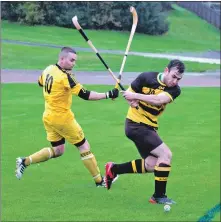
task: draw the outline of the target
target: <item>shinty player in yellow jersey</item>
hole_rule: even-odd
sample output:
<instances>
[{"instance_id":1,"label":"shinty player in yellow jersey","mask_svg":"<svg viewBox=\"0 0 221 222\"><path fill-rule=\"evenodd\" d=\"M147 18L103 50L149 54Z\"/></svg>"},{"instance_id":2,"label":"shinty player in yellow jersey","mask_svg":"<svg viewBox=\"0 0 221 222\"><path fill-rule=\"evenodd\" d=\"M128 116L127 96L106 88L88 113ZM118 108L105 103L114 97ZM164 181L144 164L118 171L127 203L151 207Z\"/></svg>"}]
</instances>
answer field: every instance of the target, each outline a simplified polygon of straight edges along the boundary
<instances>
[{"instance_id":1,"label":"shinty player in yellow jersey","mask_svg":"<svg viewBox=\"0 0 221 222\"><path fill-rule=\"evenodd\" d=\"M171 60L163 73L155 72L145 72L140 74L131 84L131 85L127 91L121 91L124 97L130 105L127 116L125 126L125 133L128 138L134 142L142 158L119 164L111 162L106 163L106 175L107 189L110 189L113 181L116 176L120 174L133 173L154 173L155 177L155 191L149 200L150 203L156 204L175 204L174 200L167 198L166 191L167 180L171 167L172 152L166 144L162 141L157 132L158 126L158 118L163 112L167 104L170 103L180 95L181 91L178 82L182 79L185 68L184 64L179 60ZM138 109L134 108L138 106Z\"/></svg>"},{"instance_id":2,"label":"shinty player in yellow jersey","mask_svg":"<svg viewBox=\"0 0 221 222\"><path fill-rule=\"evenodd\" d=\"M81 159L93 178L97 187L105 187L105 181L101 174L94 154L91 152L89 143L85 138L83 130L76 120L74 114L71 110L72 98L72 94L76 95L85 100L98 100L111 98L112 99L117 98L119 93L118 89L114 89L104 93L100 93L84 89L82 85L76 81L74 76L70 73L75 64L77 59L77 55L75 50L68 47L61 48L61 50L57 64L48 66L43 72L38 81L39 85L43 88L43 93L45 101L45 110L43 114L43 122L47 135L47 139L51 144L52 147L46 147L37 152L26 157L18 157L16 160L16 171L15 169L16 176L19 180L23 175L24 171L29 165L50 160L50 159L59 157L65 152L65 140L77 147L80 153Z\"/></svg>"}]
</instances>

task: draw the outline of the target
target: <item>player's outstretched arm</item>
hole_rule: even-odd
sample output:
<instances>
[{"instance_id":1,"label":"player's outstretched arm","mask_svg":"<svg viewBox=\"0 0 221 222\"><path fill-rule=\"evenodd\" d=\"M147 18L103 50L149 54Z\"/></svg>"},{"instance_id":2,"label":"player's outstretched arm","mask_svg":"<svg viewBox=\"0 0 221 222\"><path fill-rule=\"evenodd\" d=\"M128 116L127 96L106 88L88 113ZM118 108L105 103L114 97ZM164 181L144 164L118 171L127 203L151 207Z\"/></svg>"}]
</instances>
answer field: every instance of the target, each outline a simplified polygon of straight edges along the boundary
<instances>
[{"instance_id":1,"label":"player's outstretched arm","mask_svg":"<svg viewBox=\"0 0 221 222\"><path fill-rule=\"evenodd\" d=\"M118 97L119 95L119 90L115 88L105 93L99 93L94 91L90 91L88 90L83 88L83 86L78 83L75 87L72 88L72 92L75 96L76 95L85 100L98 100L107 99L109 98L114 99Z\"/></svg>"},{"instance_id":2,"label":"player's outstretched arm","mask_svg":"<svg viewBox=\"0 0 221 222\"><path fill-rule=\"evenodd\" d=\"M94 91L90 91L89 100L96 100L107 99L109 98L114 99L118 97L119 95L119 90L115 88L105 93L99 93Z\"/></svg>"}]
</instances>

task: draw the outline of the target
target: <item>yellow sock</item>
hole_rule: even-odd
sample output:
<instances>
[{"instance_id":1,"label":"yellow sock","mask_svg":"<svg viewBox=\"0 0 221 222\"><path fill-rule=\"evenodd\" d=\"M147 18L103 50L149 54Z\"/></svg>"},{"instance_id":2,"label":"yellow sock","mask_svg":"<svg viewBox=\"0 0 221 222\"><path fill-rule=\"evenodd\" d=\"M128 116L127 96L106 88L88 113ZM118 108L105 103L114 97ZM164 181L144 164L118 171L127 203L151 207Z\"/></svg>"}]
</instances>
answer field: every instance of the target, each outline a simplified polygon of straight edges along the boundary
<instances>
[{"instance_id":1,"label":"yellow sock","mask_svg":"<svg viewBox=\"0 0 221 222\"><path fill-rule=\"evenodd\" d=\"M44 148L37 152L27 157L26 157L25 161L25 165L27 166L33 163L37 163L46 161L51 158L54 157L54 150L52 148L48 147L46 148Z\"/></svg>"},{"instance_id":2,"label":"yellow sock","mask_svg":"<svg viewBox=\"0 0 221 222\"><path fill-rule=\"evenodd\" d=\"M85 151L87 152L83 152L79 155L81 155L81 159L83 162L83 163L93 177L96 183L100 183L102 180L102 179L99 168L97 165L97 162L95 157L91 151Z\"/></svg>"}]
</instances>

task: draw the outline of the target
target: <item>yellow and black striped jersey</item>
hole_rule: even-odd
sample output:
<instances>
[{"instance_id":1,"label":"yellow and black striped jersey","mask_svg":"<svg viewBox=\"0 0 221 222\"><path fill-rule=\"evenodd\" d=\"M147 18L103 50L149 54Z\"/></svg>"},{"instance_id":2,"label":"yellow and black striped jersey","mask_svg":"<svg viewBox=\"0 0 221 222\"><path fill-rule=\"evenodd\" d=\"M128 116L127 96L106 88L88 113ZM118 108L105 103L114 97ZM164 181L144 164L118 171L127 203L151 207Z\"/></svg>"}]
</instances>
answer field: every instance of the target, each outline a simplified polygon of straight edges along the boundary
<instances>
[{"instance_id":1,"label":"yellow and black striped jersey","mask_svg":"<svg viewBox=\"0 0 221 222\"><path fill-rule=\"evenodd\" d=\"M43 87L43 93L45 101L45 112L56 113L56 114L61 113L69 112L72 104L72 94L77 95L79 95L79 93L83 88L83 86L75 80L74 75L63 69L57 64L53 65L50 65L44 70L42 74L39 78L38 81L39 85Z\"/></svg>"},{"instance_id":2,"label":"yellow and black striped jersey","mask_svg":"<svg viewBox=\"0 0 221 222\"><path fill-rule=\"evenodd\" d=\"M160 73L156 72L144 72L139 75L131 84L129 88L129 90L137 93L149 95L156 95L163 92L167 93L171 100L172 101L177 97L180 95L181 91L179 86L178 85L174 87L168 87L159 79ZM158 128L158 119L159 115L161 115L165 109L166 105L157 106L151 105L145 102L141 101L139 103L139 109L134 108L130 107L127 114L127 118L135 122L139 123L143 123L148 125L156 129Z\"/></svg>"}]
</instances>

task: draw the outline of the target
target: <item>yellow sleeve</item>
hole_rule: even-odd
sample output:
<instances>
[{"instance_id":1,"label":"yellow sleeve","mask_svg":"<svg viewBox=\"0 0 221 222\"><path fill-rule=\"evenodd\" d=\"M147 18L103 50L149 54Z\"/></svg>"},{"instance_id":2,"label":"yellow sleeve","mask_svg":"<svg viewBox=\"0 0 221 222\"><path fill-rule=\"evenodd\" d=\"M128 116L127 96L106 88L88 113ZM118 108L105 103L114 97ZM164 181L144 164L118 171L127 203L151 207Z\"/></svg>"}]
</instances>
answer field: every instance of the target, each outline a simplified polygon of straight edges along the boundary
<instances>
[{"instance_id":1,"label":"yellow sleeve","mask_svg":"<svg viewBox=\"0 0 221 222\"><path fill-rule=\"evenodd\" d=\"M77 83L71 90L72 94L77 95L78 95L80 91L83 87L80 83Z\"/></svg>"},{"instance_id":2,"label":"yellow sleeve","mask_svg":"<svg viewBox=\"0 0 221 222\"><path fill-rule=\"evenodd\" d=\"M72 74L67 74L64 79L64 87L70 89L72 93L72 94L77 95L78 95L80 91L83 87L80 83L78 83Z\"/></svg>"}]
</instances>

